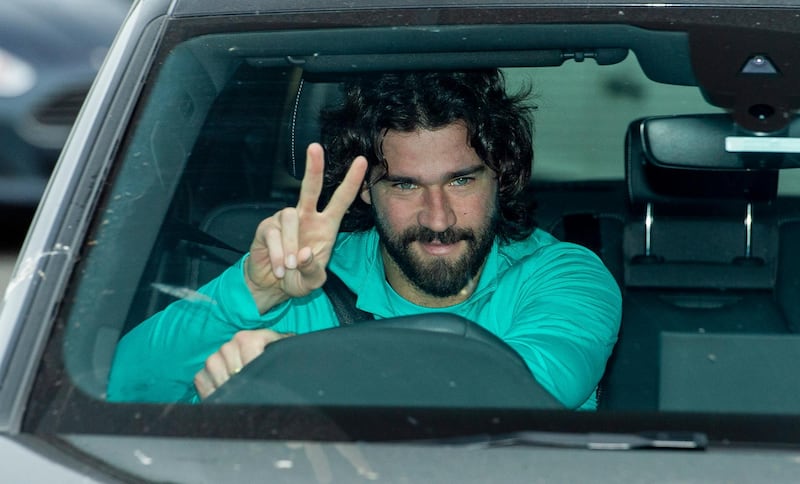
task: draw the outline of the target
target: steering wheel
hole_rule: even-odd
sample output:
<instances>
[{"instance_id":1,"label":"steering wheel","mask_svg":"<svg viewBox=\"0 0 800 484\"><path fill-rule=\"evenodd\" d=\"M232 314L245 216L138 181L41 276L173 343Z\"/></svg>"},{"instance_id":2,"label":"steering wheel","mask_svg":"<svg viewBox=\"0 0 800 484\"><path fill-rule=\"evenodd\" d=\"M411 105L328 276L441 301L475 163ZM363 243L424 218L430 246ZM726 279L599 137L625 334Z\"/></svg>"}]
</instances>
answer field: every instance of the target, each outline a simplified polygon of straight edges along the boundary
<instances>
[{"instance_id":1,"label":"steering wheel","mask_svg":"<svg viewBox=\"0 0 800 484\"><path fill-rule=\"evenodd\" d=\"M427 314L361 322L354 325L323 330L283 339L269 345L261 355L213 393L205 402L233 404L383 406L564 409L563 405L539 385L521 357L502 340L482 327L462 317L446 313Z\"/></svg>"}]
</instances>

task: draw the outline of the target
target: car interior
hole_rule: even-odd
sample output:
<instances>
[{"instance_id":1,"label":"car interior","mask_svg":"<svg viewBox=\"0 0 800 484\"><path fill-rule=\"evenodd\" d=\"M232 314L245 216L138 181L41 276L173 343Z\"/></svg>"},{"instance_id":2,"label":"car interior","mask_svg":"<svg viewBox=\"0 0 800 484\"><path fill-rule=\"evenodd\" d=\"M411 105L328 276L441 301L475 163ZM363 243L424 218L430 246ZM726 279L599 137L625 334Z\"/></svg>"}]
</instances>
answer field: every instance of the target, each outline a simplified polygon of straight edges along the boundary
<instances>
[{"instance_id":1,"label":"car interior","mask_svg":"<svg viewBox=\"0 0 800 484\"><path fill-rule=\"evenodd\" d=\"M116 341L139 323L177 298L195 298L197 289L245 254L259 220L296 201L306 145L318 137L317 111L338 99L338 86L348 75L392 69L443 69L501 66L510 85L532 83L541 115L536 115L536 158L528 194L537 202L537 224L560 239L586 246L602 258L623 293L623 318L619 340L598 389L599 410L797 413L800 380L788 372L800 347L800 257L794 249L800 242L800 201L785 180L797 154L724 148L728 138L754 137L696 87L683 34L626 27L584 26L566 37L548 26L504 28L504 44L487 47L497 33L491 29L451 28L415 53L392 46L420 46L419 37L431 34L423 29L396 29L395 35L380 35L372 53L358 47L369 32L321 31L302 37L291 32L210 34L179 43L162 55L120 150L112 184L106 192L70 300L64 356L73 382L91 396L102 398ZM342 46L340 53L317 56L308 54L329 36ZM796 137L800 122L791 121L777 136ZM602 121L608 105L616 110L613 124ZM453 371L472 371L459 359ZM122 260L109 256L113 253L130 254ZM456 40L469 37L466 48Z\"/></svg>"}]
</instances>

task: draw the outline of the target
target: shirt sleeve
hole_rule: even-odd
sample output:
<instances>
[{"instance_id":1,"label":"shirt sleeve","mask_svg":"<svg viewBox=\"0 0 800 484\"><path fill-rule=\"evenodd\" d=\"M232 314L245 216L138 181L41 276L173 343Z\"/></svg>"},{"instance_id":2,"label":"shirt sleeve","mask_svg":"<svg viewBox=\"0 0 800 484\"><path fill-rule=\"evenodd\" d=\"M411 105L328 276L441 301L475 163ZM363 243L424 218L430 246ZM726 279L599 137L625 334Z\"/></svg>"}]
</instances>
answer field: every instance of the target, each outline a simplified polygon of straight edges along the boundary
<instances>
[{"instance_id":1,"label":"shirt sleeve","mask_svg":"<svg viewBox=\"0 0 800 484\"><path fill-rule=\"evenodd\" d=\"M518 284L513 320L503 337L525 360L538 382L569 408L591 409L595 407L594 391L600 379L617 338L621 315L621 296L616 282L596 255L585 248L573 244L559 243L542 249L530 257L538 259L536 264L521 264L525 272L524 277L515 278Z\"/></svg>"},{"instance_id":2,"label":"shirt sleeve","mask_svg":"<svg viewBox=\"0 0 800 484\"><path fill-rule=\"evenodd\" d=\"M122 338L117 347L110 373L107 398L113 401L160 402L188 402L197 400L193 383L194 375L203 367L205 360L239 331L266 328L279 332L305 333L334 326L336 322L330 303L321 290L314 291L307 296L288 300L276 306L264 314L260 314L244 279L244 257L198 291L186 291L185 296L139 324Z\"/></svg>"},{"instance_id":3,"label":"shirt sleeve","mask_svg":"<svg viewBox=\"0 0 800 484\"><path fill-rule=\"evenodd\" d=\"M135 327L120 340L116 350L110 373L107 397L113 401L166 402L189 401L194 395L193 377L202 367L206 358L231 338L238 330L268 327L280 316L276 314L260 315L242 276L243 258L216 278L195 292L186 290L183 298L174 302Z\"/></svg>"}]
</instances>

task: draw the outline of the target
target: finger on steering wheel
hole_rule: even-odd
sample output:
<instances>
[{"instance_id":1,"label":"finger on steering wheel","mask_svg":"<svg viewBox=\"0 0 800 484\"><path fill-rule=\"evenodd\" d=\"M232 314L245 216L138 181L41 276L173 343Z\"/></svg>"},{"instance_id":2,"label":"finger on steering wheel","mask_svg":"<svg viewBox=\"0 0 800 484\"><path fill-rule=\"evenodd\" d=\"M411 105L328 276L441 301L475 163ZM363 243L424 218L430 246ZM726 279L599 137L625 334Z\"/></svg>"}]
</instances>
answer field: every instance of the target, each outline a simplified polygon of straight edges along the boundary
<instances>
[{"instance_id":1,"label":"finger on steering wheel","mask_svg":"<svg viewBox=\"0 0 800 484\"><path fill-rule=\"evenodd\" d=\"M230 373L220 351L211 355L206 359L204 368L202 371L207 377L208 382L213 389L212 390L217 388L226 382L229 379Z\"/></svg>"},{"instance_id":2,"label":"finger on steering wheel","mask_svg":"<svg viewBox=\"0 0 800 484\"><path fill-rule=\"evenodd\" d=\"M232 375L238 373L244 365L242 353L238 343L234 340L224 343L220 348L219 353L222 357L228 375Z\"/></svg>"}]
</instances>

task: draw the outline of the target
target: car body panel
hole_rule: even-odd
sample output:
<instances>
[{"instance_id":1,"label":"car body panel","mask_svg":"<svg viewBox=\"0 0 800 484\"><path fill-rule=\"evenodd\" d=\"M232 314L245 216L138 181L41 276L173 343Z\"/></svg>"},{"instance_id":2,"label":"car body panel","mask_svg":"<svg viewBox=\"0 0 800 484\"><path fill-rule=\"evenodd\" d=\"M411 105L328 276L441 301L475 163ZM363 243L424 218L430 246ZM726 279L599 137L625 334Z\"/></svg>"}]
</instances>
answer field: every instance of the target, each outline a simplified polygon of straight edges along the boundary
<instances>
[{"instance_id":1,"label":"car body panel","mask_svg":"<svg viewBox=\"0 0 800 484\"><path fill-rule=\"evenodd\" d=\"M350 443L229 441L221 448L218 440L167 440L74 436L67 439L78 447L96 453L105 452L117 454L124 470L157 482L218 482L234 475L241 481L261 480L267 472L282 482L384 482L478 483L495 482L524 483L530 482L569 483L588 480L600 483L631 482L675 482L698 483L760 482L788 483L796 479L797 453L790 451L769 452L749 451L708 452L682 451L593 451L569 449L525 447L493 448L484 446L479 442L464 445L404 444L383 443L379 444ZM192 463L179 469L173 464L178 461Z\"/></svg>"}]
</instances>

